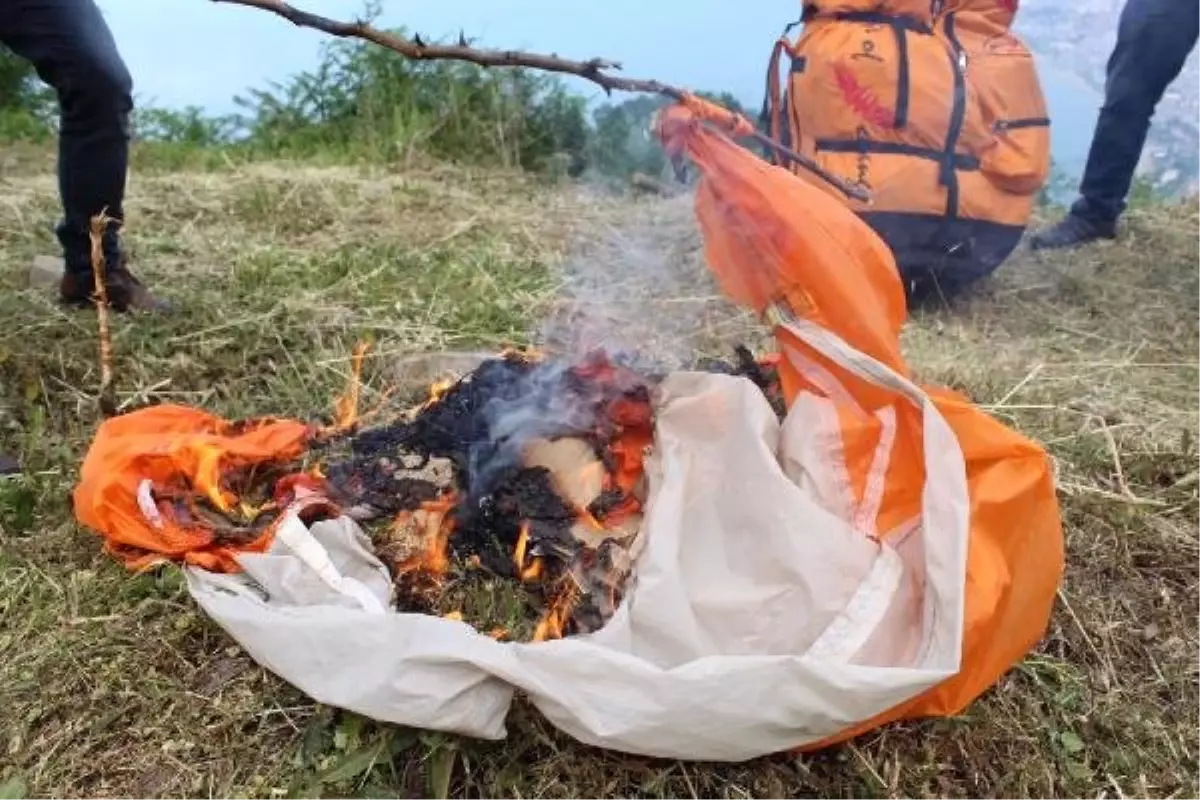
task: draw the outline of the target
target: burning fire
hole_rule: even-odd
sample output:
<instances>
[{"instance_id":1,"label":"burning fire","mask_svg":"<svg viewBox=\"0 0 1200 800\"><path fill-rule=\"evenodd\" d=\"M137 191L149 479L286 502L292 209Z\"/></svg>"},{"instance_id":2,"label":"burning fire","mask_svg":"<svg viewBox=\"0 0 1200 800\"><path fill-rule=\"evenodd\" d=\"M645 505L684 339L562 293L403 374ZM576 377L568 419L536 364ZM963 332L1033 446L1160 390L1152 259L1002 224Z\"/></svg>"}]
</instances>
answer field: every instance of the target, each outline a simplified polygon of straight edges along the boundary
<instances>
[{"instance_id":1,"label":"burning fire","mask_svg":"<svg viewBox=\"0 0 1200 800\"><path fill-rule=\"evenodd\" d=\"M564 584L562 590L557 593L551 602L549 608L538 624L533 635L533 641L539 642L563 637L566 631L566 627L580 595L577 585L573 581L568 579Z\"/></svg>"},{"instance_id":2,"label":"burning fire","mask_svg":"<svg viewBox=\"0 0 1200 800\"><path fill-rule=\"evenodd\" d=\"M430 387L429 396L421 408L426 408L441 401L446 394L454 385L456 381L449 379L445 379L434 382Z\"/></svg>"},{"instance_id":3,"label":"burning fire","mask_svg":"<svg viewBox=\"0 0 1200 800\"><path fill-rule=\"evenodd\" d=\"M402 560L396 567L397 574L403 576L413 573L431 583L437 584L450 569L449 540L455 525L453 516L449 513L458 502L458 492L450 492L443 497L423 503L415 512L402 512L393 525L414 524L421 533L422 542L417 552Z\"/></svg>"},{"instance_id":4,"label":"burning fire","mask_svg":"<svg viewBox=\"0 0 1200 800\"><path fill-rule=\"evenodd\" d=\"M196 460L192 479L193 486L219 510L227 514L231 512L236 498L230 500L221 485L222 474L221 465L224 452L216 445L198 444L194 449Z\"/></svg>"},{"instance_id":5,"label":"burning fire","mask_svg":"<svg viewBox=\"0 0 1200 800\"><path fill-rule=\"evenodd\" d=\"M335 402L335 408L333 430L340 432L352 430L359 423L359 406L362 382L361 378L364 359L370 345L364 342L358 342L353 350L351 360L351 374L348 380L346 391Z\"/></svg>"},{"instance_id":6,"label":"burning fire","mask_svg":"<svg viewBox=\"0 0 1200 800\"><path fill-rule=\"evenodd\" d=\"M526 560L526 553L529 537L530 525L529 521L523 521L520 530L514 552L514 562L517 574L522 582L529 582L536 581L542 574L542 561L539 557L531 559L527 565Z\"/></svg>"},{"instance_id":7,"label":"burning fire","mask_svg":"<svg viewBox=\"0 0 1200 800\"><path fill-rule=\"evenodd\" d=\"M146 506L174 499L176 508L195 508L186 524L222 524L222 515L242 541L269 542L273 524L287 508L328 517L347 512L358 521L391 520L389 532L373 529L379 554L391 565L402 608L470 622L495 639L528 638L529 629L513 627L510 617L476 620L470 587L513 577L545 607L531 637L538 642L598 628L616 608L628 570L614 568L613 548L623 553L639 527L644 491L643 459L654 434L649 389L642 377L598 354L574 365L550 361L540 352L509 350L463 377L432 382L424 401L389 424L363 431L361 379L368 345L353 348L350 383L335 404L332 426L310 430L309 445L349 435L350 456L280 472L281 462L258 474L236 453L214 442L193 443L179 455L184 483L152 486ZM505 414L502 434L491 428Z\"/></svg>"},{"instance_id":8,"label":"burning fire","mask_svg":"<svg viewBox=\"0 0 1200 800\"><path fill-rule=\"evenodd\" d=\"M481 364L461 379L435 382L415 412L398 414L390 423L364 430L359 406L366 343L353 350L350 384L336 402L332 426L266 419L229 423L191 409L159 409L156 413L163 441L141 450L142 430L129 464L106 489L120 501L126 530L117 537L102 519L84 523L104 530L111 551L136 569L169 557L228 573L239 570L238 553L266 551L280 522L294 515L306 524L343 515L361 523L392 520L390 531L368 526L378 556L391 566L399 609L466 621L493 638L540 641L599 630L617 610L635 562L647 489L644 460L653 440L652 382L599 352L572 364L545 358L541 353L510 350ZM780 393L777 371L742 348L733 372L751 378L771 400ZM511 618L530 604L504 595L506 582L537 598L544 611L539 620ZM119 434L113 435L98 452L121 451ZM325 463L306 464L305 456L320 453ZM100 458L102 478L110 461Z\"/></svg>"},{"instance_id":9,"label":"burning fire","mask_svg":"<svg viewBox=\"0 0 1200 800\"><path fill-rule=\"evenodd\" d=\"M460 380L469 379L470 375L462 378L445 378L434 381L429 386L426 399L408 412L408 417L413 417L441 402L450 391L458 384ZM496 359L511 359L518 360L524 363L534 363L542 360L544 356L541 352L534 349L520 349L512 347L505 347L497 354Z\"/></svg>"},{"instance_id":10,"label":"burning fire","mask_svg":"<svg viewBox=\"0 0 1200 800\"><path fill-rule=\"evenodd\" d=\"M385 387L380 393L379 401L375 407L365 412L360 412L361 395L363 385L362 376L364 359L371 346L366 342L361 340L354 347L351 358L351 373L347 380L346 390L335 400L334 406L333 423L316 431L316 438L325 439L336 437L355 431L364 423L382 413L395 389L394 386Z\"/></svg>"}]
</instances>

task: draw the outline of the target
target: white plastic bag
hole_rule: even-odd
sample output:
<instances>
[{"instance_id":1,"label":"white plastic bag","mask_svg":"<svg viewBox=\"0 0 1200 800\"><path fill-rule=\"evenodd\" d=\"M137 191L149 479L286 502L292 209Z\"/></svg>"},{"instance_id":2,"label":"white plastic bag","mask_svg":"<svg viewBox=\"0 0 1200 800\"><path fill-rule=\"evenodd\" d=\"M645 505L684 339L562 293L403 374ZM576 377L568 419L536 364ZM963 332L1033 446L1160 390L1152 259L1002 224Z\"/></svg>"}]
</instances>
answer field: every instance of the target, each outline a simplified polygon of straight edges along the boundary
<instances>
[{"instance_id":1,"label":"white plastic bag","mask_svg":"<svg viewBox=\"0 0 1200 800\"><path fill-rule=\"evenodd\" d=\"M758 389L743 378L676 372L663 383L653 456L647 462L651 488L633 586L612 620L594 634L541 643L498 643L462 622L415 614L378 613L354 585L368 588L380 604L387 604L391 584L364 536L349 519L318 523L310 531L343 579L317 580L292 545L278 538L269 554L240 556L245 575L224 575L188 568L189 587L196 601L260 663L317 700L385 721L491 739L504 737L504 719L515 690L520 689L553 724L585 743L633 753L686 759L743 760L821 740L907 700L957 672L961 648L968 505L962 455L953 433L921 390L821 328L797 322L794 332L818 351L922 408L926 477L922 519L892 546L878 543L855 528L856 509L838 488L838 425L831 400L811 395L799 398L782 427ZM886 469L887 437L875 458Z\"/></svg>"}]
</instances>

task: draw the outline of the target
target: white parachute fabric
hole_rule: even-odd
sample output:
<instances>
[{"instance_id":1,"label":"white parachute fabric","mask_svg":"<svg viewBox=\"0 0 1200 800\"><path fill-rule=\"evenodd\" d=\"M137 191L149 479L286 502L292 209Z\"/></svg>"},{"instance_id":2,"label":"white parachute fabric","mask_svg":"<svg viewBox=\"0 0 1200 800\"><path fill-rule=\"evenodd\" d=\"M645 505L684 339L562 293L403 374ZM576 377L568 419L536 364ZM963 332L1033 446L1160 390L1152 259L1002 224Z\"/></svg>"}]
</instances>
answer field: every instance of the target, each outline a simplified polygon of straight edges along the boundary
<instances>
[{"instance_id":1,"label":"white parachute fabric","mask_svg":"<svg viewBox=\"0 0 1200 800\"><path fill-rule=\"evenodd\" d=\"M313 698L378 720L490 739L503 738L505 715L518 689L554 724L582 742L626 752L672 758L738 761L819 741L909 699L956 673L960 662L969 507L962 454L951 430L921 390L821 328L798 322L793 329L807 344L867 379L894 391L896 401L921 407L926 477L922 514L903 535L879 542L862 531L863 508L851 502L837 477L841 453L834 399L803 394L781 426L758 389L743 378L684 372L667 376L657 402L655 450L646 463L651 486L632 586L609 624L593 634L540 643L497 642L459 621L390 610L391 581L364 534L348 518L316 523L307 538L294 531L265 554L241 554L244 574L226 575L188 567L188 584L194 599L260 663ZM310 564L314 542L328 553L319 576ZM886 435L875 458L883 470L890 454ZM893 422L916 417L884 412Z\"/></svg>"}]
</instances>

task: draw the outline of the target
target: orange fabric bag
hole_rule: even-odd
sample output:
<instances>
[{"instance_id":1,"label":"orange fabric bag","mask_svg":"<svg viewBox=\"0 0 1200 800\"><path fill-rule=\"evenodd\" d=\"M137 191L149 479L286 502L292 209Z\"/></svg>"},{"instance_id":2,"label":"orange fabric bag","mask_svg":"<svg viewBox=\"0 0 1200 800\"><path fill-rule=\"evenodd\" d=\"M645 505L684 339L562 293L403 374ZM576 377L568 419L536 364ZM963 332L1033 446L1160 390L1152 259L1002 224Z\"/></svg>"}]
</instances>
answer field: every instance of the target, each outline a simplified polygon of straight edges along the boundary
<instances>
[{"instance_id":1,"label":"orange fabric bag","mask_svg":"<svg viewBox=\"0 0 1200 800\"><path fill-rule=\"evenodd\" d=\"M152 491L195 490L206 493L217 508L229 501L220 488L222 475L229 469L286 462L298 457L306 450L313 429L296 421L264 419L234 424L199 410L177 405L158 405L106 420L99 428L81 468L80 479L74 491L74 510L79 523L103 536L106 550L133 569L144 569L169 558L216 571L238 571L235 552L262 552L271 544L271 528L252 541L236 547L221 543L213 528L199 521L179 521L171 503L153 497Z\"/></svg>"},{"instance_id":2,"label":"orange fabric bag","mask_svg":"<svg viewBox=\"0 0 1200 800\"><path fill-rule=\"evenodd\" d=\"M689 156L701 174L695 203L709 266L730 298L776 321L776 337L783 355L779 365L789 406L802 392L830 398L837 404L847 471L856 496L867 493L873 452L887 432L874 411L893 401L879 389L821 356L789 331L786 320L792 317L813 322L903 376L911 374L900 353L898 335L905 318L905 300L895 264L884 242L821 183L803 180L784 168L767 164L705 122L729 127L729 113L694 97L661 112L657 129L669 154ZM827 746L890 720L956 713L996 681L1040 639L1047 625L1063 567L1063 536L1049 457L1037 444L998 422L961 396L944 389L923 387L953 430L963 452L971 504L962 659L960 673L910 701L812 747ZM885 538L919 513L924 475L920 440L904 441L902 433L894 443L873 526ZM906 419L892 430L921 431L920 417Z\"/></svg>"}]
</instances>

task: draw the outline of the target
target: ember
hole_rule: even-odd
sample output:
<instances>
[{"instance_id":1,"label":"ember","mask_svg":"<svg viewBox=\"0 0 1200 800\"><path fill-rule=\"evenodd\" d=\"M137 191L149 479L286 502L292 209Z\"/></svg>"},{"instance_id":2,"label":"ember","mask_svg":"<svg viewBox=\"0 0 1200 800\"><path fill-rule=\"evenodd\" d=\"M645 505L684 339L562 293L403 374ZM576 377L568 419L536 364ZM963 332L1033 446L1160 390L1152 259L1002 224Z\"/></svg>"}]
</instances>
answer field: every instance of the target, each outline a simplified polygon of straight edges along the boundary
<instances>
[{"instance_id":1,"label":"ember","mask_svg":"<svg viewBox=\"0 0 1200 800\"><path fill-rule=\"evenodd\" d=\"M531 623L527 612L484 601L482 609L465 608L503 583L523 585L541 611L532 637L551 638L596 628L616 609L628 572L616 567L629 559L603 557L598 553L628 543L640 529L642 459L652 439L651 381L598 352L573 365L508 350L456 382L435 384L415 413L390 426L362 432L351 440L351 458L326 467L331 492L362 521L392 515L394 520L378 537L380 552L392 557L401 606L414 610L460 614L479 629L511 637ZM430 474L430 465L441 462L449 468ZM586 593L594 587L605 596L593 598Z\"/></svg>"}]
</instances>

